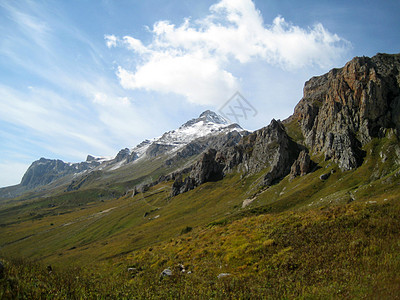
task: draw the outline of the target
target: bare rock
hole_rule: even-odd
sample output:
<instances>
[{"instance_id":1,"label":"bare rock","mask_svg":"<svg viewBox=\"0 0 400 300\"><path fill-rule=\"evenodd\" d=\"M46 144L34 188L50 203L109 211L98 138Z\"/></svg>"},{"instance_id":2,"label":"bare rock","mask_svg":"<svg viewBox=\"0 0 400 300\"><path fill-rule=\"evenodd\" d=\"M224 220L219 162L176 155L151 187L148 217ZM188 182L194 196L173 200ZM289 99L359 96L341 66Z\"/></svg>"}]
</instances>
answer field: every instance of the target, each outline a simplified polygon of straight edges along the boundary
<instances>
[{"instance_id":1,"label":"bare rock","mask_svg":"<svg viewBox=\"0 0 400 300\"><path fill-rule=\"evenodd\" d=\"M168 268L166 269L164 269L160 274L160 280L161 280L165 277L169 277L173 275L173 272Z\"/></svg>"},{"instance_id":2,"label":"bare rock","mask_svg":"<svg viewBox=\"0 0 400 300\"><path fill-rule=\"evenodd\" d=\"M211 181L217 181L223 179L223 171L222 173L224 167L222 163L216 161L216 157L217 151L214 149L210 149L201 155L200 159L195 163L191 173L191 177L194 178L195 184L198 185Z\"/></svg>"},{"instance_id":3,"label":"bare rock","mask_svg":"<svg viewBox=\"0 0 400 300\"><path fill-rule=\"evenodd\" d=\"M65 176L82 172L90 169L100 164L98 161L94 160L77 163L74 164L66 163L60 160L57 160L41 158L40 159L32 163L25 173L21 181L21 185L25 187L32 188L39 186L45 185L52 182Z\"/></svg>"},{"instance_id":4,"label":"bare rock","mask_svg":"<svg viewBox=\"0 0 400 300\"><path fill-rule=\"evenodd\" d=\"M328 179L330 177L331 173L327 173L323 174L319 177L321 181L322 179L323 181Z\"/></svg>"},{"instance_id":5,"label":"bare rock","mask_svg":"<svg viewBox=\"0 0 400 300\"><path fill-rule=\"evenodd\" d=\"M229 273L221 273L216 277L219 279L226 277L228 277L232 275Z\"/></svg>"},{"instance_id":6,"label":"bare rock","mask_svg":"<svg viewBox=\"0 0 400 300\"><path fill-rule=\"evenodd\" d=\"M311 172L315 164L311 161L309 154L304 150L299 153L299 155L297 159L293 164L291 168L290 175L290 179L293 179L298 176L303 176Z\"/></svg>"},{"instance_id":7,"label":"bare rock","mask_svg":"<svg viewBox=\"0 0 400 300\"><path fill-rule=\"evenodd\" d=\"M400 107L400 55L379 54L374 57L356 57L340 69L334 69L324 75L311 78L305 85L303 98L296 107L292 117L298 121L305 139L305 144L315 153L323 153L327 159L331 159L338 163L339 167L343 170L355 169L363 163L364 152L360 149L374 137L379 137L384 128L393 128L400 129L400 119L399 115Z\"/></svg>"},{"instance_id":8,"label":"bare rock","mask_svg":"<svg viewBox=\"0 0 400 300\"><path fill-rule=\"evenodd\" d=\"M283 125L280 121L272 120L269 125L245 137L236 145L231 145L224 147L218 151L214 149L209 149L201 155L200 159L193 165L190 173L183 182L181 178L177 178L174 183L172 188L171 195L175 196L180 193L185 192L207 182L220 180L228 173L236 169L244 171L248 175L254 174L266 169L269 171L260 179L261 185L268 186L274 183L289 174L291 166L298 156L300 149L299 145L292 141L287 134Z\"/></svg>"},{"instance_id":9,"label":"bare rock","mask_svg":"<svg viewBox=\"0 0 400 300\"><path fill-rule=\"evenodd\" d=\"M187 176L182 182L182 177L180 176L177 178L176 178L172 186L171 195L173 197L191 190L195 188L199 184L196 184L195 179L189 176Z\"/></svg>"}]
</instances>

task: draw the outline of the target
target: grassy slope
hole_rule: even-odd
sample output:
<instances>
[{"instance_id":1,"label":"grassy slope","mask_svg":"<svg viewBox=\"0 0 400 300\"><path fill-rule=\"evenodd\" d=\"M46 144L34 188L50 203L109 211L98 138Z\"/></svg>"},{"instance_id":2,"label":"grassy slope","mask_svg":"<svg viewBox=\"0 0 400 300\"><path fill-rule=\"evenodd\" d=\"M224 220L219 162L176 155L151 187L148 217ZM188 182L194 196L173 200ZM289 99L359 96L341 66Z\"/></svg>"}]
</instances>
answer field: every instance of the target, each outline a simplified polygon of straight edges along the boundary
<instances>
[{"instance_id":1,"label":"grassy slope","mask_svg":"<svg viewBox=\"0 0 400 300\"><path fill-rule=\"evenodd\" d=\"M162 183L135 197L128 195L112 200L99 198L95 190L80 191L57 198L47 198L13 205L0 210L0 254L6 257L29 257L54 265L61 271L45 284L63 294L61 282L73 280L64 272L65 266L81 265L86 268L73 271L87 281L87 285L76 290L81 296L90 290L102 293L109 289L113 295L132 294L135 288L143 297L181 294L188 297L201 293L205 297L244 296L254 293L276 296L350 296L371 295L378 292L385 296L398 291L400 258L398 248L400 176L395 148L399 142L389 131L385 139L374 140L365 147L367 154L364 164L354 171L341 172L336 165L313 156L321 168L312 173L290 181L286 177L279 183L262 191L253 183L257 175L241 179L239 174L228 175L224 180L205 184L192 191L173 198L169 197L171 183ZM16 261L7 268L22 292L37 292L32 284L34 275L44 271L37 265L24 276L26 261L22 264ZM166 266L174 267L179 262L190 265L192 276L175 276L168 281L158 282L157 275ZM131 265L142 271L133 279L125 270ZM218 272L230 272L233 276L220 280L215 279ZM249 207L242 208L242 201L257 195ZM319 175L332 173L326 181L319 180ZM104 283L100 279L104 276L114 279Z\"/></svg>"},{"instance_id":2,"label":"grassy slope","mask_svg":"<svg viewBox=\"0 0 400 300\"><path fill-rule=\"evenodd\" d=\"M0 280L0 296L12 298L18 297L37 298L51 294L56 298L94 298L101 297L149 299L153 298L168 299L185 298L189 299L206 298L248 298L260 296L264 298L360 298L395 298L399 295L400 273L400 245L397 240L400 230L400 201L388 200L374 204L353 202L349 204L297 212L287 212L247 217L226 224L199 228L165 242L133 252L127 255L84 267L59 266L49 275L44 266L20 260L9 260L6 264L6 280ZM172 277L159 280L159 273L168 266L174 272ZM183 263L192 274L179 273L178 263ZM221 279L216 278L219 273L228 273L232 275ZM136 268L133 272L127 272L128 267Z\"/></svg>"}]
</instances>

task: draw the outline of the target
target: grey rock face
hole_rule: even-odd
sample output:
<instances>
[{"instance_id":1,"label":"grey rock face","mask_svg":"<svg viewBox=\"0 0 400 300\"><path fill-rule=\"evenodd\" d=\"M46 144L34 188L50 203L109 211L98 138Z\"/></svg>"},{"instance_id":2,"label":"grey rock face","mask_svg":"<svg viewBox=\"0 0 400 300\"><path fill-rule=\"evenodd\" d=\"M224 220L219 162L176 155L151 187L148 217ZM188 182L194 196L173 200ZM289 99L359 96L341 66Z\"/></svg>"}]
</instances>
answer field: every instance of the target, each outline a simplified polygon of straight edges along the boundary
<instances>
[{"instance_id":1,"label":"grey rock face","mask_svg":"<svg viewBox=\"0 0 400 300\"><path fill-rule=\"evenodd\" d=\"M264 128L256 135L253 147L251 144L247 146L246 150L252 149L252 151L246 151L245 159L244 162L250 173L256 173L266 168L268 171L263 180L264 185L270 185L275 181L289 174L291 166L298 156L300 149L298 145L290 139L286 132L284 127L280 121L272 120L269 126Z\"/></svg>"},{"instance_id":2,"label":"grey rock face","mask_svg":"<svg viewBox=\"0 0 400 300\"><path fill-rule=\"evenodd\" d=\"M127 164L128 163L137 159L138 157L137 153L133 152L132 152L127 148L123 148L125 149L121 149L113 160L114 163L119 162L125 160Z\"/></svg>"},{"instance_id":3,"label":"grey rock face","mask_svg":"<svg viewBox=\"0 0 400 300\"><path fill-rule=\"evenodd\" d=\"M129 149L127 148L123 149L121 149L117 154L114 160L117 162L121 161L129 157L130 155L131 154Z\"/></svg>"},{"instance_id":4,"label":"grey rock face","mask_svg":"<svg viewBox=\"0 0 400 300\"><path fill-rule=\"evenodd\" d=\"M172 197L186 192L193 189L197 186L194 179L191 177L186 177L184 181L182 181L182 177L180 175L174 182L172 186L171 195Z\"/></svg>"},{"instance_id":5,"label":"grey rock face","mask_svg":"<svg viewBox=\"0 0 400 300\"><path fill-rule=\"evenodd\" d=\"M169 145L163 144L154 143L147 149L146 154L147 156L152 158L163 154L174 148L174 146L173 145Z\"/></svg>"},{"instance_id":6,"label":"grey rock face","mask_svg":"<svg viewBox=\"0 0 400 300\"><path fill-rule=\"evenodd\" d=\"M287 134L284 127L280 121L272 120L270 125L259 130L242 139L242 140L236 147L228 147L220 151L216 156L219 163L224 165L224 173L230 172L235 168L248 174L254 174L263 170L268 170L263 180L263 185L270 185L274 181L287 175L290 171L290 167L296 159L300 150L299 146L294 142L290 138Z\"/></svg>"},{"instance_id":7,"label":"grey rock face","mask_svg":"<svg viewBox=\"0 0 400 300\"><path fill-rule=\"evenodd\" d=\"M223 171L224 165L217 161L216 162L216 157L217 151L214 149L210 149L202 154L201 158L199 159L193 167L191 174L191 176L194 180L194 181L197 186L206 182L222 180L223 176Z\"/></svg>"},{"instance_id":8,"label":"grey rock face","mask_svg":"<svg viewBox=\"0 0 400 300\"><path fill-rule=\"evenodd\" d=\"M232 131L225 134L214 136L210 136L199 138L191 142L184 147L176 153L176 155L166 161L166 165L172 165L183 159L199 154L209 148L219 150L225 147L230 147L238 144L242 137L247 135L250 133L246 131L237 132L239 131Z\"/></svg>"},{"instance_id":9,"label":"grey rock face","mask_svg":"<svg viewBox=\"0 0 400 300\"><path fill-rule=\"evenodd\" d=\"M95 161L96 159L94 156L90 155L88 155L86 159L87 162Z\"/></svg>"},{"instance_id":10,"label":"grey rock face","mask_svg":"<svg viewBox=\"0 0 400 300\"><path fill-rule=\"evenodd\" d=\"M298 158L297 159L293 164L291 168L290 175L290 179L293 179L298 176L303 176L311 172L313 167L314 167L314 163L312 162L308 153L304 150L302 150L299 154Z\"/></svg>"},{"instance_id":11,"label":"grey rock face","mask_svg":"<svg viewBox=\"0 0 400 300\"><path fill-rule=\"evenodd\" d=\"M280 121L272 120L269 126L263 128L245 137L236 145L227 145L218 151L214 149L210 149L203 153L199 160L193 165L190 173L183 183L180 178L176 179L171 194L173 196L189 190L206 182L220 180L226 174L236 169L243 171L247 174L254 174L263 170L268 170L261 180L261 184L267 186L272 184L276 181L289 174L291 166L298 156L300 149L298 145L290 139L286 132L284 127Z\"/></svg>"},{"instance_id":12,"label":"grey rock face","mask_svg":"<svg viewBox=\"0 0 400 300\"><path fill-rule=\"evenodd\" d=\"M372 58L364 57L356 57L340 69L334 69L324 75L310 79L305 85L303 98L296 107L292 117L298 121L305 138L305 143L315 153L324 153L327 159L332 159L337 162L342 170L348 170L358 167L362 163L364 154L360 148L374 137L379 137L384 128L396 128L398 133L400 128L400 54L394 55L379 54Z\"/></svg>"},{"instance_id":13,"label":"grey rock face","mask_svg":"<svg viewBox=\"0 0 400 300\"><path fill-rule=\"evenodd\" d=\"M21 185L26 187L33 188L41 185L45 185L67 175L82 172L99 165L99 162L95 161L84 162L72 164L66 163L60 160L54 160L42 158L37 161L33 162L24 175L21 182Z\"/></svg>"}]
</instances>

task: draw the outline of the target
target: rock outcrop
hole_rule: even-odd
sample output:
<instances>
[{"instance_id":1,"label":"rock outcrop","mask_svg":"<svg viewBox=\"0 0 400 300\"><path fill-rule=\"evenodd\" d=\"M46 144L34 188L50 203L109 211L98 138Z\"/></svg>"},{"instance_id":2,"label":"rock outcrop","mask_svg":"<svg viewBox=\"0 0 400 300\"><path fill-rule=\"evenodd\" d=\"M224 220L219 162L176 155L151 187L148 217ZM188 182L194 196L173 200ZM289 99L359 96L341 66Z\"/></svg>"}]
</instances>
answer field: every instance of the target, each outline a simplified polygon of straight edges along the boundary
<instances>
[{"instance_id":1,"label":"rock outcrop","mask_svg":"<svg viewBox=\"0 0 400 300\"><path fill-rule=\"evenodd\" d=\"M94 181L99 178L103 175L103 172L100 170L95 170L77 178L78 179L73 179L66 189L67 192L77 190L81 188L83 186Z\"/></svg>"},{"instance_id":2,"label":"rock outcrop","mask_svg":"<svg viewBox=\"0 0 400 300\"><path fill-rule=\"evenodd\" d=\"M298 176L303 176L311 172L314 167L315 167L315 163L311 161L309 154L304 150L302 150L299 154L298 158L297 159L293 164L291 168L290 175L290 179L293 179Z\"/></svg>"},{"instance_id":3,"label":"rock outcrop","mask_svg":"<svg viewBox=\"0 0 400 300\"><path fill-rule=\"evenodd\" d=\"M117 163L115 162L120 162L124 160L128 163L137 159L138 157L137 153L135 152L131 152L129 148L124 148L119 151L116 156L112 161L112 162Z\"/></svg>"},{"instance_id":4,"label":"rock outcrop","mask_svg":"<svg viewBox=\"0 0 400 300\"><path fill-rule=\"evenodd\" d=\"M194 180L195 185L197 186L206 182L215 181L221 180L223 177L223 173L224 165L219 158L217 161L216 157L217 151L214 149L210 149L202 154L200 158L194 165L192 169L191 176Z\"/></svg>"},{"instance_id":5,"label":"rock outcrop","mask_svg":"<svg viewBox=\"0 0 400 300\"><path fill-rule=\"evenodd\" d=\"M187 180L175 182L179 188L174 189L174 194L189 190L202 183L220 178L235 169L246 174L265 173L259 183L267 187L290 173L290 178L304 175L312 171L316 165L311 161L308 151L321 156L326 160L332 159L344 171L356 168L362 164L365 154L362 147L374 138L384 136L388 129L398 134L400 130L400 54L395 55L379 54L374 57L356 57L340 69L334 69L324 75L312 78L305 84L303 97L296 107L293 115L284 121L285 125L296 121L295 127L299 127L304 138L300 145L291 140L281 122L273 120L270 125L242 138L237 145L227 146L215 151L210 150L202 155L201 159L193 166Z\"/></svg>"},{"instance_id":6,"label":"rock outcrop","mask_svg":"<svg viewBox=\"0 0 400 300\"><path fill-rule=\"evenodd\" d=\"M73 174L85 171L99 165L100 163L94 160L78 163L66 163L60 160L55 160L42 158L34 162L33 162L24 175L21 182L21 185L28 188L35 188L35 187L48 184L54 181L67 175Z\"/></svg>"},{"instance_id":7,"label":"rock outcrop","mask_svg":"<svg viewBox=\"0 0 400 300\"><path fill-rule=\"evenodd\" d=\"M238 145L242 147L243 158L239 165L239 169L250 174L254 174L266 170L262 183L264 185L270 185L275 181L289 174L291 166L297 158L301 148L288 136L282 122L274 120L273 119L269 125L255 132L247 138L243 139L243 142ZM239 157L235 154L232 161L237 161ZM234 163L228 161L228 166L234 165Z\"/></svg>"},{"instance_id":8,"label":"rock outcrop","mask_svg":"<svg viewBox=\"0 0 400 300\"><path fill-rule=\"evenodd\" d=\"M171 194L173 196L190 190L206 182L220 180L228 173L237 170L243 172L248 175L261 172L260 185L267 186L289 174L291 166L297 158L300 151L300 146L293 142L287 134L283 125L280 121L272 120L269 126L267 126L245 137L236 145L224 147L218 151L214 149L210 149L203 153L198 161L193 165L190 173L184 180L177 178L174 183Z\"/></svg>"},{"instance_id":9,"label":"rock outcrop","mask_svg":"<svg viewBox=\"0 0 400 300\"><path fill-rule=\"evenodd\" d=\"M386 128L400 129L400 55L393 55L379 54L374 57L356 57L340 69L334 69L324 75L310 79L305 85L303 98L296 107L294 114L291 118L296 120L300 126L305 139L305 145L310 148L313 153L322 153L326 159L333 159L342 170L349 170L360 166L363 161L364 154L361 148L374 137L380 137Z\"/></svg>"},{"instance_id":10,"label":"rock outcrop","mask_svg":"<svg viewBox=\"0 0 400 300\"><path fill-rule=\"evenodd\" d=\"M225 134L215 135L203 137L197 139L191 142L185 146L179 151L171 158L167 160L165 164L168 166L178 162L183 159L200 154L204 151L208 149L214 149L219 150L223 148L235 146L239 143L243 136L247 136L250 132L244 130L240 132L236 131L231 131Z\"/></svg>"}]
</instances>

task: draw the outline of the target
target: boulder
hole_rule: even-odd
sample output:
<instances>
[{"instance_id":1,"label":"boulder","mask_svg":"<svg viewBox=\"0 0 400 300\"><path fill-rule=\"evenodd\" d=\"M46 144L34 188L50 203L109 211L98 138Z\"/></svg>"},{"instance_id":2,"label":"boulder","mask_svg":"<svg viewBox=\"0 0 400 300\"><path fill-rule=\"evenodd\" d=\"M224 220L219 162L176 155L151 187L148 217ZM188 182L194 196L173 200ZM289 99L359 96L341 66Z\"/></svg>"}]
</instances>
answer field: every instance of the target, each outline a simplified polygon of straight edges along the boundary
<instances>
[{"instance_id":1,"label":"boulder","mask_svg":"<svg viewBox=\"0 0 400 300\"><path fill-rule=\"evenodd\" d=\"M232 275L229 273L221 273L216 277L219 279L230 276Z\"/></svg>"},{"instance_id":2,"label":"boulder","mask_svg":"<svg viewBox=\"0 0 400 300\"><path fill-rule=\"evenodd\" d=\"M168 268L166 269L164 269L160 274L160 280L161 280L165 277L169 277L173 275L173 272Z\"/></svg>"},{"instance_id":3,"label":"boulder","mask_svg":"<svg viewBox=\"0 0 400 300\"><path fill-rule=\"evenodd\" d=\"M297 159L293 164L291 168L290 175L290 179L293 179L298 176L303 176L311 172L315 164L311 161L309 154L304 150L299 153L299 155Z\"/></svg>"},{"instance_id":4,"label":"boulder","mask_svg":"<svg viewBox=\"0 0 400 300\"><path fill-rule=\"evenodd\" d=\"M330 177L331 173L327 173L323 174L319 177L321 181L322 179L323 181L328 179Z\"/></svg>"}]
</instances>

